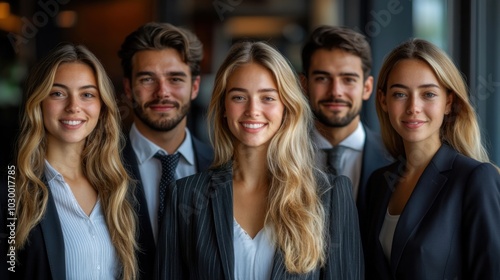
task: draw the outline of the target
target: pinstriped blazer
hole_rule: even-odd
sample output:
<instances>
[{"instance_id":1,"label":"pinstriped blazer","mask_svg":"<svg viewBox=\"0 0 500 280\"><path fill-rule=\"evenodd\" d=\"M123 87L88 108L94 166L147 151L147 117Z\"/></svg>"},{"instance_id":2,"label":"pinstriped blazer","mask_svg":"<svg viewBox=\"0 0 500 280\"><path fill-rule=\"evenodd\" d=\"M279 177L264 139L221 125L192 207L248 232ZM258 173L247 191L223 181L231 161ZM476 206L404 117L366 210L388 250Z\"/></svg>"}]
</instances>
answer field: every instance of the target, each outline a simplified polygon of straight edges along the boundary
<instances>
[{"instance_id":1,"label":"pinstriped blazer","mask_svg":"<svg viewBox=\"0 0 500 280\"><path fill-rule=\"evenodd\" d=\"M159 236L155 271L156 279L234 279L233 216L232 164L228 163L220 168L208 170L179 180L170 186L167 199L169 203ZM356 210L354 202L350 180L344 176L332 177L332 188L326 180L318 178L318 187L327 216L329 238L326 264L323 268L315 270L306 275L291 274L287 272L283 260L282 252L278 249L274 257L271 279L362 279L364 271L363 258Z\"/></svg>"}]
</instances>

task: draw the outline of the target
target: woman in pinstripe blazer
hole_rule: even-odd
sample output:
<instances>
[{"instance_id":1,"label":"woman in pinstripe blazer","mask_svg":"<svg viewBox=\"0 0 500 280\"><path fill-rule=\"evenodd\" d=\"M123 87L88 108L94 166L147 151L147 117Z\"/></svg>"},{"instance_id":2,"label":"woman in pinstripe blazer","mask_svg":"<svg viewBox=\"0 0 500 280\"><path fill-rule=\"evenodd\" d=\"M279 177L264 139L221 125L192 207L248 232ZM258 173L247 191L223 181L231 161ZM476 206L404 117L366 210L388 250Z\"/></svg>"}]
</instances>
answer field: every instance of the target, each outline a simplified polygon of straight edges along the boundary
<instances>
[{"instance_id":1,"label":"woman in pinstripe blazer","mask_svg":"<svg viewBox=\"0 0 500 280\"><path fill-rule=\"evenodd\" d=\"M262 42L242 42L234 45L217 73L209 109L209 119L213 124L214 133L212 138L215 154L213 166L207 171L179 180L169 188L167 199L169 203L159 238L156 269L157 279L361 279L363 270L362 254L356 212L351 192L351 181L346 177L328 177L313 166L313 148L308 134L312 121L312 115L295 74L287 60L277 50Z\"/></svg>"}]
</instances>

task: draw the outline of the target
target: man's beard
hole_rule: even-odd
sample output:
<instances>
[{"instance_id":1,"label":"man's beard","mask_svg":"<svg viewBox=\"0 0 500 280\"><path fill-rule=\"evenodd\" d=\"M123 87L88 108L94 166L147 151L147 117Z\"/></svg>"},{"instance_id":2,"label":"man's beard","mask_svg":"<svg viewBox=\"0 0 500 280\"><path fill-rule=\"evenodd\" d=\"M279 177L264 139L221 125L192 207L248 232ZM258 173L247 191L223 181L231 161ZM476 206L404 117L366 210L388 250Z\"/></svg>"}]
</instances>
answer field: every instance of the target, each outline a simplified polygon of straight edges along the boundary
<instances>
[{"instance_id":1,"label":"man's beard","mask_svg":"<svg viewBox=\"0 0 500 280\"><path fill-rule=\"evenodd\" d=\"M149 107L150 105L161 104L171 104L178 108L179 108L179 113L174 116L170 118L163 118L157 121L152 121L149 117L144 111L142 107L134 100L132 100L132 104L134 109L135 115L147 126L151 129L157 131L161 132L165 132L169 131L173 129L185 118L188 113L190 109L191 101L190 101L180 108L178 102L165 102L155 101L148 103L146 103L144 107ZM162 114L162 118L165 114Z\"/></svg>"},{"instance_id":2,"label":"man's beard","mask_svg":"<svg viewBox=\"0 0 500 280\"><path fill-rule=\"evenodd\" d=\"M313 112L317 120L323 124L328 127L337 128L344 127L348 125L360 114L361 108L357 109L359 110L354 111L350 111L343 117L336 117L336 116L329 118L319 110L314 110Z\"/></svg>"}]
</instances>

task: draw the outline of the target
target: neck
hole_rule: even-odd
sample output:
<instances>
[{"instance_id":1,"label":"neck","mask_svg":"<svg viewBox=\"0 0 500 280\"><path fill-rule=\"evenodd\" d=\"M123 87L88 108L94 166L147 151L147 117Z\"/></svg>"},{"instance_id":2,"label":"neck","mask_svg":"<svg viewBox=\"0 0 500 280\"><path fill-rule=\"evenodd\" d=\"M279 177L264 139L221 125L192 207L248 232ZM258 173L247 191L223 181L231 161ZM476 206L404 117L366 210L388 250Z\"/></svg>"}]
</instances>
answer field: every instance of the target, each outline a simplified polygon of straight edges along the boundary
<instances>
[{"instance_id":1,"label":"neck","mask_svg":"<svg viewBox=\"0 0 500 280\"><path fill-rule=\"evenodd\" d=\"M81 154L83 149L82 145L78 144L68 145L62 145L50 144L50 141L48 141L47 150L45 157L52 167L54 168L66 178L70 178L70 179L82 177L83 175L82 159Z\"/></svg>"},{"instance_id":2,"label":"neck","mask_svg":"<svg viewBox=\"0 0 500 280\"><path fill-rule=\"evenodd\" d=\"M423 171L428 165L441 146L442 145L441 141L438 139L430 142L420 143L411 143L405 142L404 145L406 157L406 168L407 172L419 171Z\"/></svg>"},{"instance_id":3,"label":"neck","mask_svg":"<svg viewBox=\"0 0 500 280\"><path fill-rule=\"evenodd\" d=\"M252 188L269 188L269 172L267 164L267 147L258 147L260 148L245 149L236 151L234 163L233 168L233 180L241 182L244 182L245 187Z\"/></svg>"},{"instance_id":4,"label":"neck","mask_svg":"<svg viewBox=\"0 0 500 280\"><path fill-rule=\"evenodd\" d=\"M160 147L166 151L170 154L174 154L183 142L186 136L186 130L185 132L186 124L186 118L184 118L177 126L172 129L168 131L158 131L152 129L141 121L136 119L135 124L139 132L145 137L156 145Z\"/></svg>"},{"instance_id":5,"label":"neck","mask_svg":"<svg viewBox=\"0 0 500 280\"><path fill-rule=\"evenodd\" d=\"M355 117L349 124L343 127L333 127L327 126L317 120L315 122L315 126L319 133L333 146L337 145L344 140L356 130L358 126L360 121L359 116Z\"/></svg>"}]
</instances>

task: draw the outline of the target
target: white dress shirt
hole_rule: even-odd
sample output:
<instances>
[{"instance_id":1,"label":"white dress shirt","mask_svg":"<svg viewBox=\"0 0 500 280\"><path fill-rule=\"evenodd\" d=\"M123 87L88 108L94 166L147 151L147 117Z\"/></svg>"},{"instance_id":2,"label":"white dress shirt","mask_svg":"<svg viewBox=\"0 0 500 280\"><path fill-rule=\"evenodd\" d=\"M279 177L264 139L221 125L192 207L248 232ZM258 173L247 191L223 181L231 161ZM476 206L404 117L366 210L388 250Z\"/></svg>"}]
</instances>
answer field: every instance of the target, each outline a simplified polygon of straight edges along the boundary
<instances>
[{"instance_id":1,"label":"white dress shirt","mask_svg":"<svg viewBox=\"0 0 500 280\"><path fill-rule=\"evenodd\" d=\"M83 210L78 203L73 193L61 174L45 160L45 176L48 182L48 186L54 199L64 238L66 279L117 279L120 273L118 257L111 240L99 198L89 217Z\"/></svg>"},{"instance_id":2,"label":"white dress shirt","mask_svg":"<svg viewBox=\"0 0 500 280\"><path fill-rule=\"evenodd\" d=\"M347 176L351 179L353 186L353 196L356 200L358 192L362 166L363 152L366 136L362 123L360 122L355 131L345 139L338 144L348 148L342 155L340 161L341 172L338 174ZM321 135L315 128L312 137L318 151L316 154L316 161L318 165L322 170L326 170L327 161L326 154L321 150L326 149L330 149L333 147L328 140Z\"/></svg>"},{"instance_id":3,"label":"white dress shirt","mask_svg":"<svg viewBox=\"0 0 500 280\"><path fill-rule=\"evenodd\" d=\"M165 150L161 148L149 140L140 133L133 123L129 135L132 147L137 157L138 163L138 168L140 173L152 228L155 241L157 241L158 229L159 185L161 177L161 162L153 157L158 151L168 154ZM186 127L186 135L184 140L177 151L181 155L177 166L175 175L176 179L182 178L196 173L195 159L191 136L189 131Z\"/></svg>"}]
</instances>

